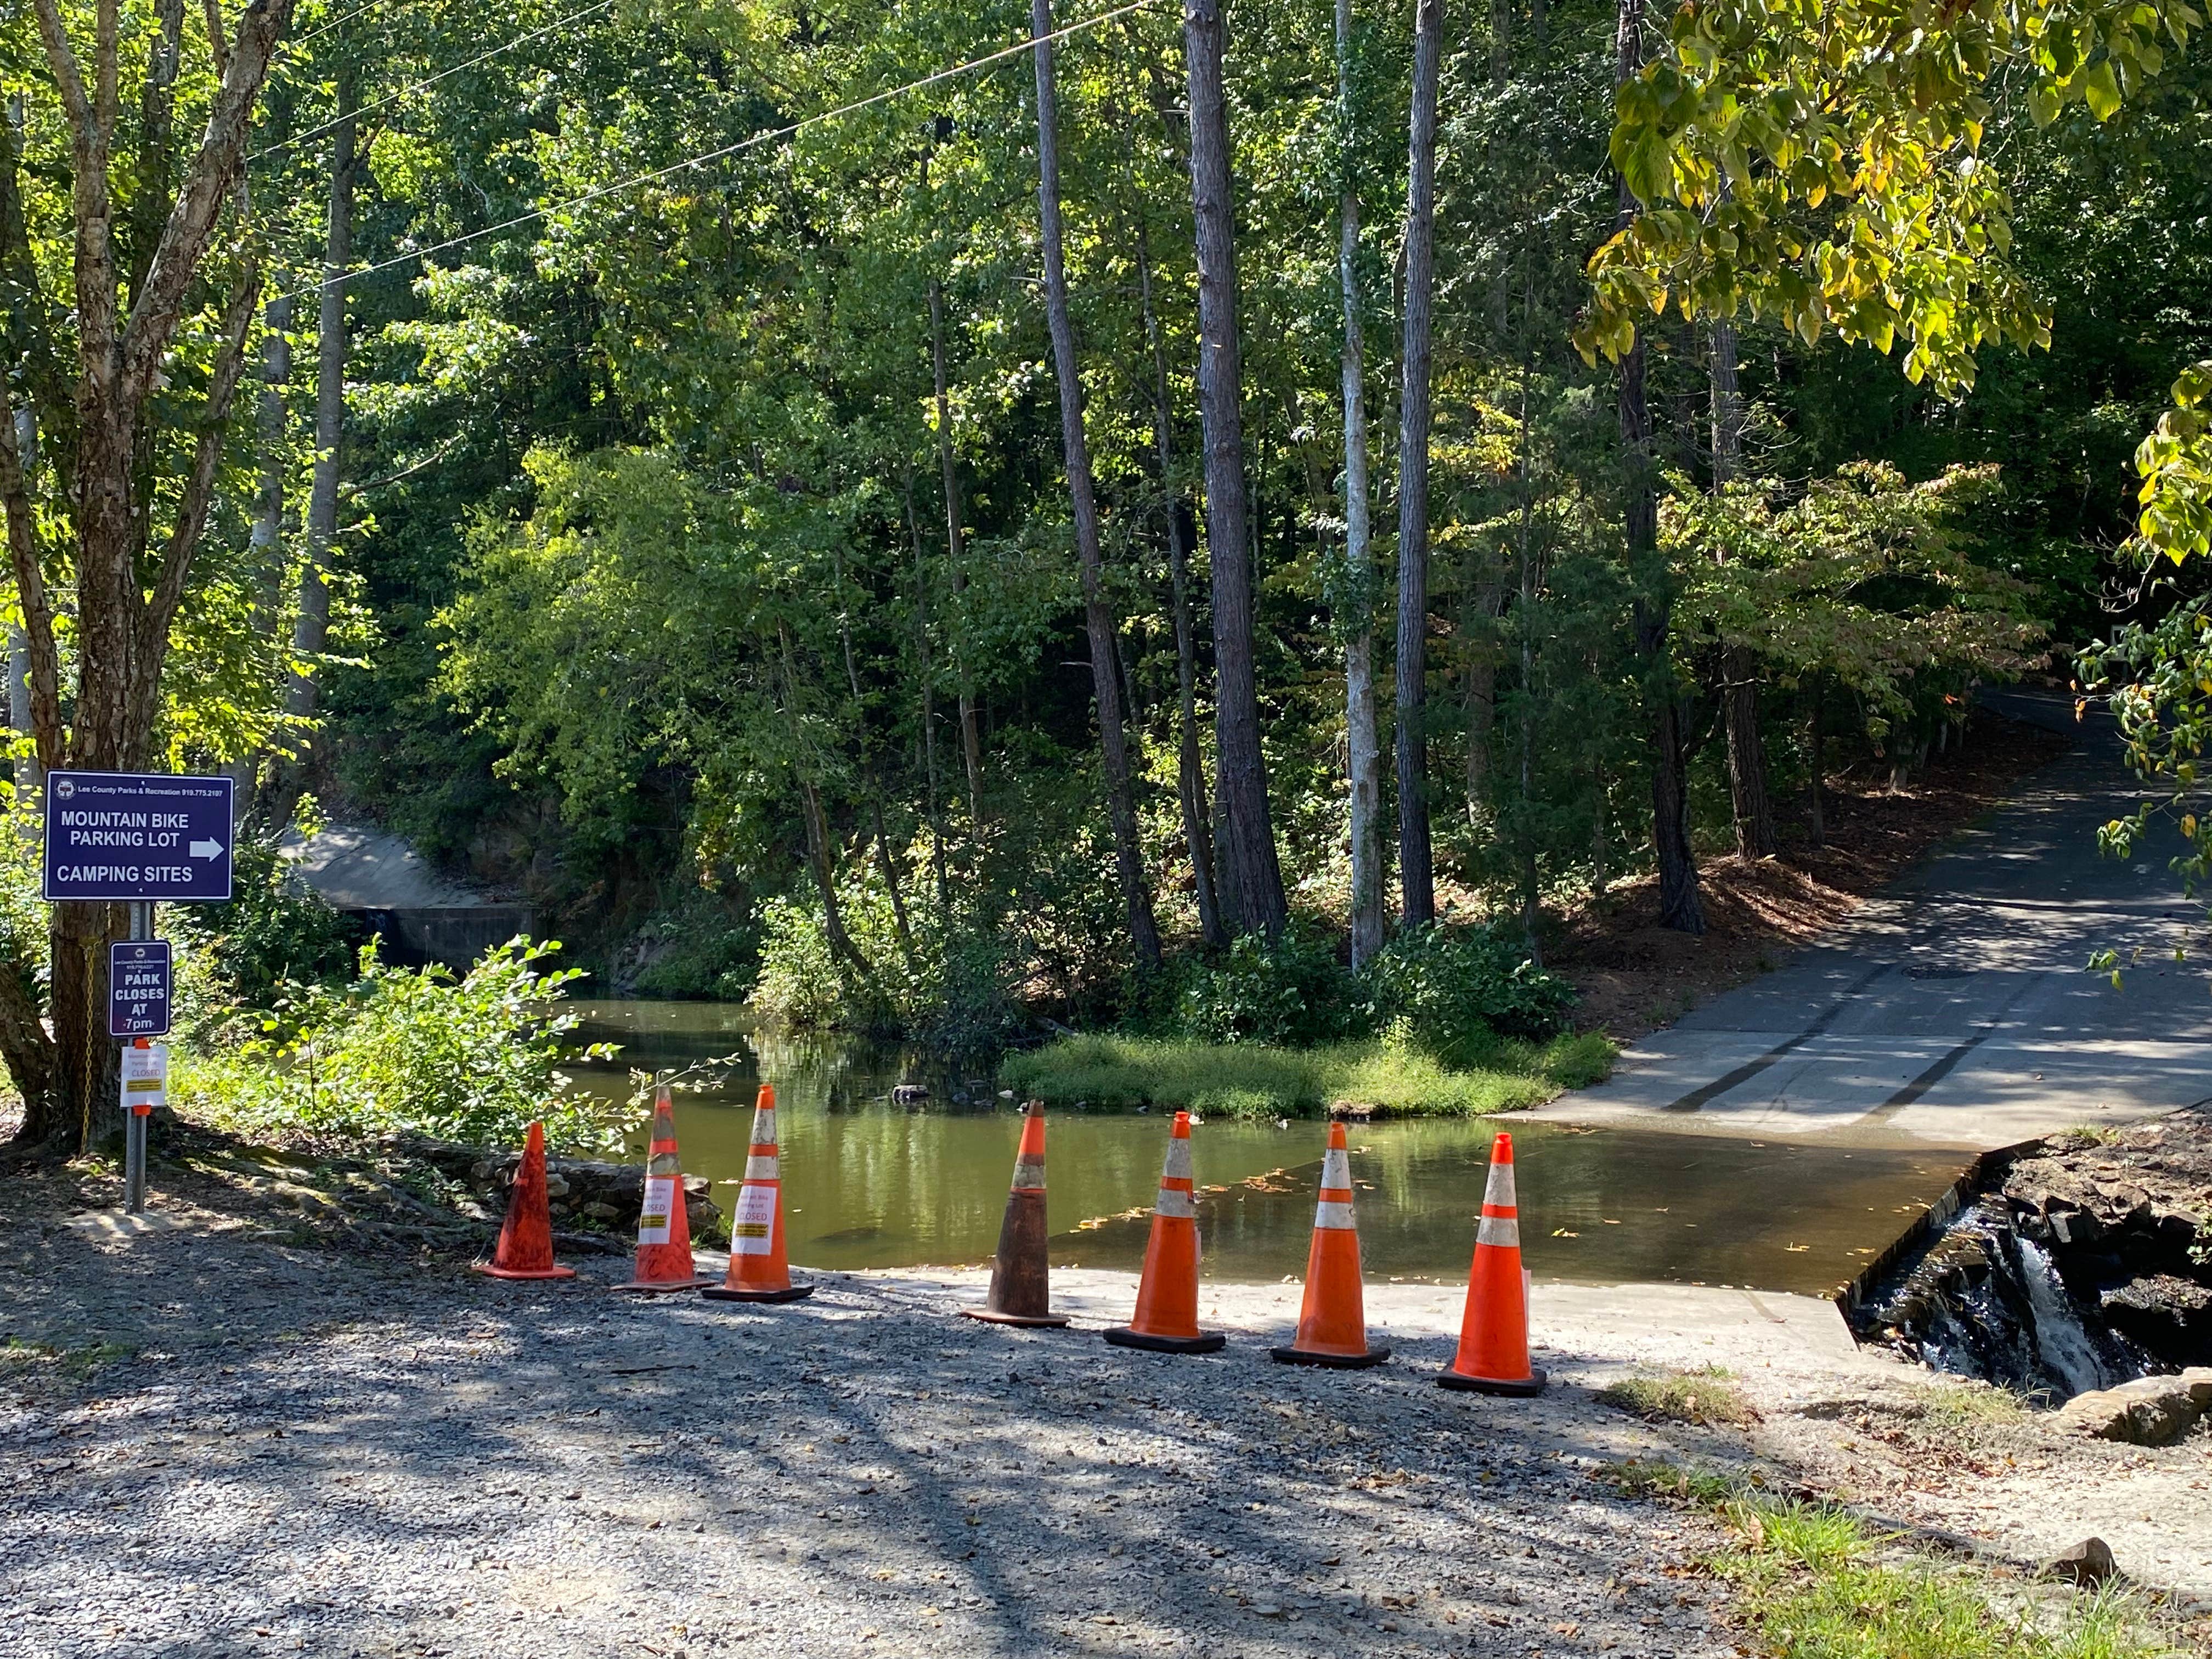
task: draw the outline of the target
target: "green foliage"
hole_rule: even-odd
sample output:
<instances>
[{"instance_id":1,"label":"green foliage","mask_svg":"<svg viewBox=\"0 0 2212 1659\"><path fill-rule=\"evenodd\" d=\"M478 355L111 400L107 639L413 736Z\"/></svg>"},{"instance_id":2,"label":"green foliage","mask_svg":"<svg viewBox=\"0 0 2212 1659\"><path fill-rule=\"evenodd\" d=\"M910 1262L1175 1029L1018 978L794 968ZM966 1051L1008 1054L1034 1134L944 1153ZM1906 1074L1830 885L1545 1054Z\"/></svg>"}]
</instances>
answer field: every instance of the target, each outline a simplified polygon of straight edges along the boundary
<instances>
[{"instance_id":1,"label":"green foliage","mask_svg":"<svg viewBox=\"0 0 2212 1659\"><path fill-rule=\"evenodd\" d=\"M1494 1047L1495 1036L1540 1039L1559 1030L1575 999L1571 985L1534 964L1525 945L1504 927L1451 928L1434 924L1407 930L1394 938L1363 970L1373 1016L1385 1024L1400 1024L1410 1042L1449 1062L1467 1063Z\"/></svg>"},{"instance_id":2,"label":"green foliage","mask_svg":"<svg viewBox=\"0 0 2212 1659\"><path fill-rule=\"evenodd\" d=\"M2142 478L2137 535L2140 547L2148 555L2162 555L2175 562L2212 551L2212 418L2203 406L2212 398L2212 360L2193 362L2175 380L2171 392L2172 407L2162 414L2136 452L2136 464Z\"/></svg>"},{"instance_id":3,"label":"green foliage","mask_svg":"<svg viewBox=\"0 0 2212 1659\"><path fill-rule=\"evenodd\" d=\"M1004 1086L1055 1106L1120 1111L1147 1105L1241 1117L1317 1116L1339 1100L1366 1104L1395 1115L1480 1115L1540 1103L1561 1086L1544 1073L1547 1054L1513 1045L1501 1046L1486 1067L1449 1069L1429 1054L1389 1042L1362 1041L1291 1049L1248 1041L1220 1045L1190 1040L1078 1036L1007 1057L999 1072Z\"/></svg>"},{"instance_id":4,"label":"green foliage","mask_svg":"<svg viewBox=\"0 0 2212 1659\"><path fill-rule=\"evenodd\" d=\"M1583 351L1618 358L1632 345L1639 318L1676 307L1683 316L1772 318L1809 348L1828 330L1887 354L1902 337L1905 376L1953 394L1972 387L1984 343L2048 345L2049 314L2012 260L2012 201L2002 174L1981 153L1998 76L2018 76L2035 123L2048 125L2069 103L2086 103L2098 119L2109 119L2202 20L2185 0L2045 0L2021 8L1971 5L1931 21L1899 0L1861 0L1823 9L1816 25L1793 6L1745 0L1734 5L1681 5L1672 16L1666 50L1620 90L1611 155L1642 209L1590 261L1597 301L1577 333Z\"/></svg>"},{"instance_id":5,"label":"green foliage","mask_svg":"<svg viewBox=\"0 0 2212 1659\"><path fill-rule=\"evenodd\" d=\"M1793 493L1774 479L1734 484L1714 494L1680 483L1662 507L1662 535L1685 575L1677 607L1687 650L1714 643L1754 652L1775 684L1826 679L1854 696L1877 752L1890 727L1936 704L1962 720L1972 684L2012 678L2030 666L2044 629L2029 612L2026 585L1970 557L1961 527L1995 495L1996 469L1954 467L1924 483L1909 483L1893 466L1856 462Z\"/></svg>"},{"instance_id":6,"label":"green foliage","mask_svg":"<svg viewBox=\"0 0 2212 1659\"><path fill-rule=\"evenodd\" d=\"M2194 892L2212 872L2212 811L2204 802L2206 745L2212 738L2212 599L2199 597L2179 604L2154 624L2130 623L2111 640L2087 648L2076 663L2079 683L2087 692L2106 694L2121 733L2130 764L2159 791L2128 816L2111 821L2100 830L2100 847L2110 857L2132 858L2155 821L2166 820L2178 830L2182 848L2169 863ZM2107 956L2095 965L2119 978L2116 961Z\"/></svg>"},{"instance_id":7,"label":"green foliage","mask_svg":"<svg viewBox=\"0 0 2212 1659\"><path fill-rule=\"evenodd\" d=\"M329 908L304 886L270 840L241 838L234 851L234 898L229 903L176 907L168 923L181 957L199 957L204 991L195 1012L199 1019L218 1020L238 1008L264 1008L278 988L290 984L323 985L348 977L364 944L361 923Z\"/></svg>"},{"instance_id":8,"label":"green foliage","mask_svg":"<svg viewBox=\"0 0 2212 1659\"><path fill-rule=\"evenodd\" d=\"M559 1068L565 1061L613 1055L608 1044L579 1048L564 1040L578 1018L560 1006L566 988L581 975L541 967L560 946L520 939L490 951L459 978L439 966L414 969L380 965L371 946L360 951L357 979L339 985L287 984L257 1036L184 1057L177 1083L180 1099L218 1119L246 1127L285 1126L361 1139L399 1128L494 1150L514 1146L532 1119L544 1121L549 1145L566 1150L592 1151L608 1140L614 1121L605 1103L573 1091Z\"/></svg>"},{"instance_id":9,"label":"green foliage","mask_svg":"<svg viewBox=\"0 0 2212 1659\"><path fill-rule=\"evenodd\" d=\"M1238 937L1218 962L1194 961L1186 968L1174 1020L1180 1034L1195 1042L1229 1044L1245 1042L1294 1047L1328 1042L1347 1036L1366 1023L1353 978L1335 959L1331 945L1295 925L1272 942L1261 934Z\"/></svg>"}]
</instances>

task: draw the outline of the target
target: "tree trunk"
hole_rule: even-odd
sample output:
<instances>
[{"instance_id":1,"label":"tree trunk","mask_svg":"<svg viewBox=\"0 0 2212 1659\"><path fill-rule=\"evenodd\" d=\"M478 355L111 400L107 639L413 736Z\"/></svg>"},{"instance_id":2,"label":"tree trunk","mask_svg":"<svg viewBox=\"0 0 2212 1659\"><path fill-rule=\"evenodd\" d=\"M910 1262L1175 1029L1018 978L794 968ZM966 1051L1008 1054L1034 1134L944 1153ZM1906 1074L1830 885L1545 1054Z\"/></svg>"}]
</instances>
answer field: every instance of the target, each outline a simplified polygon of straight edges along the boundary
<instances>
[{"instance_id":1,"label":"tree trunk","mask_svg":"<svg viewBox=\"0 0 2212 1659\"><path fill-rule=\"evenodd\" d=\"M842 658L853 710L852 721L856 733L862 780L871 811L873 837L893 913L896 934L903 952L911 957L913 939L896 863L889 845L882 803L882 792L875 765L874 742L858 676L845 598L845 568L841 545L831 542L834 570L838 589L838 627Z\"/></svg>"},{"instance_id":2,"label":"tree trunk","mask_svg":"<svg viewBox=\"0 0 2212 1659\"><path fill-rule=\"evenodd\" d=\"M1345 650L1352 965L1357 969L1382 950L1385 925L1385 879L1381 836L1381 758L1374 663L1375 574L1372 560L1368 419L1364 397L1364 324L1358 267L1360 229L1360 206L1352 182L1356 163L1352 137L1358 112L1353 85L1352 0L1336 0L1335 27L1341 174L1339 264L1343 333L1340 368L1344 453L1343 494L1346 529L1339 627Z\"/></svg>"},{"instance_id":3,"label":"tree trunk","mask_svg":"<svg viewBox=\"0 0 2212 1659\"><path fill-rule=\"evenodd\" d=\"M1132 942L1140 967L1150 969L1160 965L1161 946L1140 850L1122 712L1116 630L1104 596L1098 519L1085 432L1083 395L1068 298L1060 210L1052 15L1049 0L1031 0L1032 57L1036 81L1040 212L1048 322L1060 395L1064 457L1074 522L1109 821Z\"/></svg>"},{"instance_id":4,"label":"tree trunk","mask_svg":"<svg viewBox=\"0 0 2212 1659\"><path fill-rule=\"evenodd\" d=\"M1441 0L1417 0L1405 246L1406 269L1400 417L1399 537L1395 743L1402 915L1408 927L1428 921L1435 916L1434 880L1427 793L1425 683L1428 583L1428 470L1431 423L1431 366L1436 131L1441 56Z\"/></svg>"},{"instance_id":5,"label":"tree trunk","mask_svg":"<svg viewBox=\"0 0 2212 1659\"><path fill-rule=\"evenodd\" d=\"M1253 568L1248 535L1241 404L1241 361L1234 241L1234 211L1223 64L1225 31L1221 0L1186 0L1184 15L1191 138L1189 157L1199 290L1200 383L1216 658L1217 800L1222 830L1219 843L1224 916L1234 931L1279 935L1287 918L1273 836L1260 730L1255 664Z\"/></svg>"},{"instance_id":6,"label":"tree trunk","mask_svg":"<svg viewBox=\"0 0 2212 1659\"><path fill-rule=\"evenodd\" d=\"M1465 763L1466 810L1470 828L1480 827L1493 764L1492 748L1495 732L1497 657L1490 629L1498 617L1503 581L1498 563L1487 548L1477 545L1469 556L1481 567L1479 572L1469 571L1466 583L1468 597L1462 630L1463 646L1468 654L1463 704L1468 739Z\"/></svg>"},{"instance_id":7,"label":"tree trunk","mask_svg":"<svg viewBox=\"0 0 2212 1659\"><path fill-rule=\"evenodd\" d=\"M955 603L966 591L965 551L957 467L952 442L941 284L933 279L929 292L938 450L946 507L948 550ZM960 730L970 815L970 833L980 836L983 825L981 805L981 770L980 740L971 677L956 633L953 650Z\"/></svg>"},{"instance_id":8,"label":"tree trunk","mask_svg":"<svg viewBox=\"0 0 2212 1659\"><path fill-rule=\"evenodd\" d=\"M1621 361L1618 389L1618 413L1623 453L1626 543L1630 570L1638 587L1632 623L1651 723L1654 839L1661 926L1696 935L1705 932L1689 833L1685 751L1680 701L1670 657L1671 583L1659 555L1652 437L1645 391L1646 347L1640 329L1635 344ZM1636 76L1642 62L1643 0L1617 0L1617 81L1624 82ZM1619 182L1620 222L1626 225L1634 212L1634 199L1624 179Z\"/></svg>"},{"instance_id":9,"label":"tree trunk","mask_svg":"<svg viewBox=\"0 0 2212 1659\"><path fill-rule=\"evenodd\" d=\"M935 738L935 714L932 680L933 670L927 629L927 592L925 567L914 499L913 481L910 472L904 482L903 495L906 520L912 549L915 584L915 626L921 726L932 843L932 866L940 920L949 913L949 884L945 859L941 788Z\"/></svg>"},{"instance_id":10,"label":"tree trunk","mask_svg":"<svg viewBox=\"0 0 2212 1659\"><path fill-rule=\"evenodd\" d=\"M9 624L9 726L20 738L34 738L36 728L32 708L32 664L29 635L19 622ZM35 408L27 406L15 412L15 428L19 459L27 490L32 487L38 459L38 418ZM44 773L33 751L13 764L18 806L37 811L42 804Z\"/></svg>"},{"instance_id":11,"label":"tree trunk","mask_svg":"<svg viewBox=\"0 0 2212 1659\"><path fill-rule=\"evenodd\" d=\"M288 414L285 392L292 370L290 330L293 314L292 295L279 292L265 306L262 384L257 411L257 440L260 459L259 477L249 538L249 557L255 572L254 627L257 636L269 638L277 625L283 570L283 537L288 456L285 444ZM234 784L235 820L242 822L252 813L258 766L257 757L247 755L234 760L228 769Z\"/></svg>"},{"instance_id":12,"label":"tree trunk","mask_svg":"<svg viewBox=\"0 0 2212 1659\"><path fill-rule=\"evenodd\" d=\"M1722 652L1722 697L1736 850L1741 858L1769 857L1778 849L1775 821L1766 783L1759 713L1759 663L1754 653L1732 647ZM1738 475L1741 466L1743 419L1738 381L1737 339L1732 322L1716 322L1711 331L1711 386L1714 488L1717 494Z\"/></svg>"},{"instance_id":13,"label":"tree trunk","mask_svg":"<svg viewBox=\"0 0 2212 1659\"><path fill-rule=\"evenodd\" d=\"M315 661L326 646L331 601L327 577L337 538L342 455L347 414L345 378L348 353L345 282L349 263L356 163L356 91L349 76L339 80L340 116L335 129L324 277L319 297L315 441L305 549L293 638L295 670L286 698L286 713L298 722L312 721L319 702L319 672ZM302 751L287 768L287 781L273 805L278 828L289 818L305 786L309 739L303 728L296 736Z\"/></svg>"},{"instance_id":14,"label":"tree trunk","mask_svg":"<svg viewBox=\"0 0 2212 1659\"><path fill-rule=\"evenodd\" d=\"M31 662L31 700L40 763L102 770L138 769L151 760L168 637L213 501L228 425L262 278L251 244L238 267L197 420L179 416L166 373L190 297L206 289L205 258L241 172L254 106L291 14L292 0L269 0L243 10L180 184L167 155L151 159L143 144L170 131L164 61L157 57L136 179L169 203L150 253L132 246L129 223L118 227L112 169L119 111L119 11L111 3L97 8L89 72L70 39L58 0L35 0L39 34L70 137L74 329L77 364L68 476L48 496L66 505L75 544L74 696L64 728L54 605L46 591L32 501L21 468L12 404L0 380L0 495L8 518L9 549ZM81 1149L102 1145L120 1125L116 1050L105 1034L105 943L118 932L116 906L68 903L54 908L50 1006L55 1036L48 1049L33 1020L0 1018L0 1048L27 1043L33 1052L8 1056L18 1082L51 1060L52 1081L43 1101L27 1097L23 1137L38 1139L75 1125ZM191 460L179 492L156 499L145 462L168 437L189 433ZM13 239L13 146L9 144L0 231ZM149 532L158 512L171 526L158 547ZM125 275L119 260L129 262L131 299L126 311L118 304Z\"/></svg>"},{"instance_id":15,"label":"tree trunk","mask_svg":"<svg viewBox=\"0 0 2212 1659\"><path fill-rule=\"evenodd\" d=\"M1812 844L1817 848L1824 844L1825 733L1823 688L1816 678L1813 690L1809 718L1808 758L1809 762L1808 821Z\"/></svg>"},{"instance_id":16,"label":"tree trunk","mask_svg":"<svg viewBox=\"0 0 2212 1659\"><path fill-rule=\"evenodd\" d=\"M1163 489L1167 494L1167 524L1178 680L1178 794L1180 811L1194 877L1194 893L1203 943L1215 948L1227 944L1215 884L1213 850L1196 714L1196 648L1189 594L1188 558L1195 538L1189 514L1175 485L1172 418L1165 346L1154 302L1147 229L1139 213L1135 224L1135 249L1143 319L1152 359L1155 437Z\"/></svg>"}]
</instances>

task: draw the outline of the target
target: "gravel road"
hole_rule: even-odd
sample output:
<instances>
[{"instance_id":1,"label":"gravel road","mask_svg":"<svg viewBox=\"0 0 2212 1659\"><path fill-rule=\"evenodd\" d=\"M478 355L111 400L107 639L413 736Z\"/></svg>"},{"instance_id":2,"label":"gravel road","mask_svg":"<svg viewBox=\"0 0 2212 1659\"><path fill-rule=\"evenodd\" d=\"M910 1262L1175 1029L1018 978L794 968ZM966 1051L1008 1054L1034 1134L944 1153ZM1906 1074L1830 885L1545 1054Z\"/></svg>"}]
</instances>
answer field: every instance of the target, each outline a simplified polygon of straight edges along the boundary
<instances>
[{"instance_id":1,"label":"gravel road","mask_svg":"<svg viewBox=\"0 0 2212 1659\"><path fill-rule=\"evenodd\" d=\"M975 1284L830 1275L811 1301L774 1310L615 1295L605 1261L570 1285L515 1286L289 1248L237 1229L188 1224L127 1237L44 1221L5 1232L8 1335L68 1346L100 1340L143 1350L75 1380L62 1362L15 1365L0 1427L0 1600L15 1615L8 1650L26 1655L708 1655L747 1644L779 1656L1027 1656L1202 1651L1237 1655L1724 1656L1711 1583L1680 1568L1715 1540L1702 1521L1614 1497L1588 1469L1657 1442L1567 1387L1531 1404L1445 1394L1429 1381L1449 1350L1442 1335L1398 1339L1403 1362L1366 1373L1319 1373L1271 1364L1255 1332L1213 1358L1170 1358L1107 1349L1091 1330L1022 1333L953 1317ZM1095 1274L1077 1299L1127 1305L1122 1276Z\"/></svg>"}]
</instances>

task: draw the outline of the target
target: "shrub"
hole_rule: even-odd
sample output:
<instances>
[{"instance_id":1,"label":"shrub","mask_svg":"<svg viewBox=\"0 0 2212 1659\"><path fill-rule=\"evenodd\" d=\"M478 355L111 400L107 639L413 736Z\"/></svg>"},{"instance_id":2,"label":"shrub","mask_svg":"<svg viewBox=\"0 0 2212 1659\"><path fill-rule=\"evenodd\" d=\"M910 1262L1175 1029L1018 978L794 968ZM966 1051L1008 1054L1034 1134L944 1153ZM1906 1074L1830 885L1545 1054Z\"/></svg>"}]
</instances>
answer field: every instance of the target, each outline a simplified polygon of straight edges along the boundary
<instances>
[{"instance_id":1,"label":"shrub","mask_svg":"<svg viewBox=\"0 0 2212 1659\"><path fill-rule=\"evenodd\" d=\"M750 1000L763 1014L794 1029L854 1029L912 1038L942 1053L957 1055L994 1053L1028 1024L1011 994L1001 934L968 917L943 917L932 907L908 906L909 936L901 939L887 891L880 886L855 881L840 889L841 918L861 964L841 957L830 949L820 906L780 896L763 906L759 970Z\"/></svg>"},{"instance_id":2,"label":"shrub","mask_svg":"<svg viewBox=\"0 0 2212 1659\"><path fill-rule=\"evenodd\" d=\"M572 1093L558 1066L568 1060L612 1056L609 1044L574 1048L564 1040L578 1018L560 1007L566 985L582 976L574 970L545 971L539 965L560 946L519 938L489 951L459 979L441 966L413 969L381 965L371 946L360 950L357 979L343 986L287 984L258 1036L215 1054L189 1056L179 1076L179 1095L217 1116L250 1127L285 1125L360 1137L404 1128L471 1146L503 1149L518 1145L530 1120L544 1120L550 1145L566 1149L594 1149L608 1139L611 1109L599 1100Z\"/></svg>"},{"instance_id":3,"label":"shrub","mask_svg":"<svg viewBox=\"0 0 2212 1659\"><path fill-rule=\"evenodd\" d=\"M1373 1018L1381 1024L1400 1023L1408 1042L1452 1065L1478 1062L1498 1036L1538 1039L1559 1031L1575 998L1571 985L1536 966L1523 943L1504 930L1492 927L1449 928L1433 923L1402 932L1363 968L1361 975Z\"/></svg>"},{"instance_id":4,"label":"shrub","mask_svg":"<svg viewBox=\"0 0 2212 1659\"><path fill-rule=\"evenodd\" d=\"M1361 1034L1369 1022L1358 983L1335 959L1328 944L1294 926L1272 942L1259 933L1238 937L1218 962L1188 965L1176 1009L1176 1034L1205 1042L1304 1046Z\"/></svg>"},{"instance_id":5,"label":"shrub","mask_svg":"<svg viewBox=\"0 0 2212 1659\"><path fill-rule=\"evenodd\" d=\"M358 919L339 914L304 888L273 842L266 839L241 840L234 853L234 898L229 903L178 906L172 926L181 957L198 957L197 984L211 1006L181 1010L192 1023L240 1007L263 1007L281 985L340 982L347 977L365 940L366 929Z\"/></svg>"}]
</instances>

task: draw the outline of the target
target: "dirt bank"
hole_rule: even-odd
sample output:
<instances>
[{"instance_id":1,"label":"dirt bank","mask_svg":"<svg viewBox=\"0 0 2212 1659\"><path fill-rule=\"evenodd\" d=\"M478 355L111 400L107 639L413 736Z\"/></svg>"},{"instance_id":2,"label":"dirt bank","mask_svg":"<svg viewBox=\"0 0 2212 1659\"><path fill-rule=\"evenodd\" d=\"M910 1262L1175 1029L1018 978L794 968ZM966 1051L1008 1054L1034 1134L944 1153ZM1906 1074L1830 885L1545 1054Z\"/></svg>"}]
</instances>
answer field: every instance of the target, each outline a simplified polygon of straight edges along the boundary
<instances>
[{"instance_id":1,"label":"dirt bank","mask_svg":"<svg viewBox=\"0 0 2212 1659\"><path fill-rule=\"evenodd\" d=\"M1775 857L1749 860L1708 850L1699 864L1700 898L1708 931L1697 939L1658 926L1656 879L1647 875L1616 884L1604 902L1588 905L1567 916L1547 947L1546 965L1571 979L1582 994L1575 1016L1578 1029L1602 1029L1621 1041L1632 1040L1764 972L1822 935L1954 834L2010 799L2021 781L2069 751L2069 738L1979 708L1960 742L1899 787L1878 764L1831 776L1823 797L1824 835L1814 843L1802 796L1780 802L1782 851Z\"/></svg>"}]
</instances>

